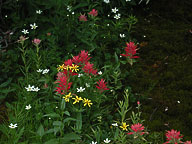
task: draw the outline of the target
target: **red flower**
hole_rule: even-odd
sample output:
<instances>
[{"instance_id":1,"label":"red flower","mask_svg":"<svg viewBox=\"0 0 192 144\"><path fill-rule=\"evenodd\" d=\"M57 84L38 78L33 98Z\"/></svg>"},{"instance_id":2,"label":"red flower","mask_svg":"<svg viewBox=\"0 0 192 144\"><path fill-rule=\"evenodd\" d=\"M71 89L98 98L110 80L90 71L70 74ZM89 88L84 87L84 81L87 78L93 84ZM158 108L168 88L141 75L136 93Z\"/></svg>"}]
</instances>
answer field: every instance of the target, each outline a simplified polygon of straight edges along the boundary
<instances>
[{"instance_id":1,"label":"red flower","mask_svg":"<svg viewBox=\"0 0 192 144\"><path fill-rule=\"evenodd\" d=\"M87 63L90 59L91 57L88 56L88 52L87 52L84 50L82 50L80 54L76 56L74 56L72 61L76 64L79 64L81 62L83 64Z\"/></svg>"},{"instance_id":2,"label":"red flower","mask_svg":"<svg viewBox=\"0 0 192 144\"><path fill-rule=\"evenodd\" d=\"M64 94L67 93L67 92L70 88L72 84L72 82L69 82L69 81L66 75L65 75L61 73L58 74L58 79L57 77L58 81L55 82L58 83L59 83L59 87L56 87L56 91L60 94Z\"/></svg>"},{"instance_id":3,"label":"red flower","mask_svg":"<svg viewBox=\"0 0 192 144\"><path fill-rule=\"evenodd\" d=\"M93 64L92 64L89 62L87 62L83 68L83 70L84 72L90 74L91 72L94 76L95 75L97 74L97 70L94 70L93 68Z\"/></svg>"},{"instance_id":4,"label":"red flower","mask_svg":"<svg viewBox=\"0 0 192 144\"><path fill-rule=\"evenodd\" d=\"M173 130L173 128L171 131L167 131L166 135L165 133L167 140L168 141L165 143L170 143L170 141L176 143L180 143L181 141L180 140L183 136L180 135L180 131L177 132L177 130Z\"/></svg>"},{"instance_id":5,"label":"red flower","mask_svg":"<svg viewBox=\"0 0 192 144\"><path fill-rule=\"evenodd\" d=\"M184 142L184 144L192 144L192 142L191 141L188 141Z\"/></svg>"},{"instance_id":6,"label":"red flower","mask_svg":"<svg viewBox=\"0 0 192 144\"><path fill-rule=\"evenodd\" d=\"M94 9L92 9L92 11L88 13L89 15L94 16L94 17L98 15L98 11Z\"/></svg>"},{"instance_id":7,"label":"red flower","mask_svg":"<svg viewBox=\"0 0 192 144\"><path fill-rule=\"evenodd\" d=\"M36 37L32 42L36 45L38 46L40 44L41 40L40 39L36 39Z\"/></svg>"},{"instance_id":8,"label":"red flower","mask_svg":"<svg viewBox=\"0 0 192 144\"><path fill-rule=\"evenodd\" d=\"M64 63L66 66L72 66L72 62L73 63L71 59L66 60Z\"/></svg>"},{"instance_id":9,"label":"red flower","mask_svg":"<svg viewBox=\"0 0 192 144\"><path fill-rule=\"evenodd\" d=\"M128 135L137 134L142 135L146 132L141 132L144 130L144 126L141 125L143 124L137 123L139 124L135 124L131 126L131 128L133 132L127 133Z\"/></svg>"},{"instance_id":10,"label":"red flower","mask_svg":"<svg viewBox=\"0 0 192 144\"><path fill-rule=\"evenodd\" d=\"M104 79L102 79L96 83L99 85L95 87L101 91L99 92L103 92L104 90L108 90L110 89L106 87L107 82L104 81Z\"/></svg>"},{"instance_id":11,"label":"red flower","mask_svg":"<svg viewBox=\"0 0 192 144\"><path fill-rule=\"evenodd\" d=\"M126 43L127 47L125 47L125 51L126 53L125 54L121 54L122 56L132 58L130 59L134 58L132 59L136 58L139 58L139 56L134 56L136 53L137 48L136 50L137 46L133 43L135 42L129 42L131 43Z\"/></svg>"},{"instance_id":12,"label":"red flower","mask_svg":"<svg viewBox=\"0 0 192 144\"><path fill-rule=\"evenodd\" d=\"M84 15L86 14L82 15L82 13L79 17L79 21L87 21L87 17Z\"/></svg>"}]
</instances>

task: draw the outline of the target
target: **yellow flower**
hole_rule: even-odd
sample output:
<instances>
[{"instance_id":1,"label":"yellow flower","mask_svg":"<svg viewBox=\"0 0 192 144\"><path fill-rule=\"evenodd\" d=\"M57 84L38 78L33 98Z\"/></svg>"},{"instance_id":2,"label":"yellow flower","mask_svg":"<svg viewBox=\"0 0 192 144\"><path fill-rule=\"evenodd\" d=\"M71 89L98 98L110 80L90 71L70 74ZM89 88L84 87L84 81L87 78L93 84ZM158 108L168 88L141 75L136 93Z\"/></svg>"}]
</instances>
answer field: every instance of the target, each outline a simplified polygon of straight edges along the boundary
<instances>
[{"instance_id":1,"label":"yellow flower","mask_svg":"<svg viewBox=\"0 0 192 144\"><path fill-rule=\"evenodd\" d=\"M75 100L73 103L73 104L78 103L81 101L79 100L84 100L80 97L76 96L76 98L71 98Z\"/></svg>"},{"instance_id":2,"label":"yellow flower","mask_svg":"<svg viewBox=\"0 0 192 144\"><path fill-rule=\"evenodd\" d=\"M119 127L122 128L122 129L127 131L127 127L130 126L125 123L127 122L122 122L122 126Z\"/></svg>"},{"instance_id":3,"label":"yellow flower","mask_svg":"<svg viewBox=\"0 0 192 144\"><path fill-rule=\"evenodd\" d=\"M69 65L65 66L64 65L64 69L68 70L70 67Z\"/></svg>"},{"instance_id":4,"label":"yellow flower","mask_svg":"<svg viewBox=\"0 0 192 144\"><path fill-rule=\"evenodd\" d=\"M72 68L72 72L75 71L75 72L79 71L78 67L80 66L76 65L72 64L73 65L69 67L71 71Z\"/></svg>"},{"instance_id":5,"label":"yellow flower","mask_svg":"<svg viewBox=\"0 0 192 144\"><path fill-rule=\"evenodd\" d=\"M64 98L66 102L69 102L70 97L72 97L70 92L69 94L64 96L63 98Z\"/></svg>"},{"instance_id":6,"label":"yellow flower","mask_svg":"<svg viewBox=\"0 0 192 144\"><path fill-rule=\"evenodd\" d=\"M64 63L63 65L59 65L58 69L57 67L58 71L63 70L65 66L64 67Z\"/></svg>"},{"instance_id":7,"label":"yellow flower","mask_svg":"<svg viewBox=\"0 0 192 144\"><path fill-rule=\"evenodd\" d=\"M89 100L85 98L84 98L83 102L85 107L87 104L89 107L94 103L91 103L91 100Z\"/></svg>"}]
</instances>

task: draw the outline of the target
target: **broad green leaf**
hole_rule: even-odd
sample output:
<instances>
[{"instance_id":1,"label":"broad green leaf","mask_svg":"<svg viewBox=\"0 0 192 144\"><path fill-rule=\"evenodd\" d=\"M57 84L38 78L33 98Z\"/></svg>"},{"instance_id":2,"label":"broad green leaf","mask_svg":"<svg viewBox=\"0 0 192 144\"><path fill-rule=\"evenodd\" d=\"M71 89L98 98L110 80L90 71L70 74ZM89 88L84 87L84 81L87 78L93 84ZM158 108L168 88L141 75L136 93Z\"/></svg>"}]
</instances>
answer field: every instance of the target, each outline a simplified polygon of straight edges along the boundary
<instances>
[{"instance_id":1,"label":"broad green leaf","mask_svg":"<svg viewBox=\"0 0 192 144\"><path fill-rule=\"evenodd\" d=\"M66 105L66 103L64 99L62 99L61 104L61 110L64 110Z\"/></svg>"},{"instance_id":2,"label":"broad green leaf","mask_svg":"<svg viewBox=\"0 0 192 144\"><path fill-rule=\"evenodd\" d=\"M60 127L64 124L60 121L54 121L53 124L55 126L59 126Z\"/></svg>"},{"instance_id":3,"label":"broad green leaf","mask_svg":"<svg viewBox=\"0 0 192 144\"><path fill-rule=\"evenodd\" d=\"M65 134L63 138L59 139L63 142L69 142L73 140L77 140L81 139L80 136L74 133L68 133L70 134Z\"/></svg>"},{"instance_id":4,"label":"broad green leaf","mask_svg":"<svg viewBox=\"0 0 192 144\"><path fill-rule=\"evenodd\" d=\"M67 114L65 115L70 116L70 113L67 111L65 111L64 114Z\"/></svg>"},{"instance_id":5,"label":"broad green leaf","mask_svg":"<svg viewBox=\"0 0 192 144\"><path fill-rule=\"evenodd\" d=\"M58 139L52 139L48 141L43 144L59 144Z\"/></svg>"},{"instance_id":6,"label":"broad green leaf","mask_svg":"<svg viewBox=\"0 0 192 144\"><path fill-rule=\"evenodd\" d=\"M69 121L76 121L76 119L72 118L66 118L66 120L65 118L63 122L65 123Z\"/></svg>"},{"instance_id":7,"label":"broad green leaf","mask_svg":"<svg viewBox=\"0 0 192 144\"><path fill-rule=\"evenodd\" d=\"M37 134L41 137L45 134L44 129L42 125L43 124L41 124L38 129L37 132Z\"/></svg>"}]
</instances>

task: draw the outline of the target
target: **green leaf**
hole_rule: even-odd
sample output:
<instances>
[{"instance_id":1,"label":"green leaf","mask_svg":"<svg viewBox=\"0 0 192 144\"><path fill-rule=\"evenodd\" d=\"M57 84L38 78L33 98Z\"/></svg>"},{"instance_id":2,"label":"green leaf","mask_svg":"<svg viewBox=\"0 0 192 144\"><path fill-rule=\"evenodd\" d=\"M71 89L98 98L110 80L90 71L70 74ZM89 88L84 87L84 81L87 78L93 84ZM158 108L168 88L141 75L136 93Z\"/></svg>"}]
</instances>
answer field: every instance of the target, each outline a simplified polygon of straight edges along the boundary
<instances>
[{"instance_id":1,"label":"green leaf","mask_svg":"<svg viewBox=\"0 0 192 144\"><path fill-rule=\"evenodd\" d=\"M59 144L58 139L52 139L48 141L43 144Z\"/></svg>"},{"instance_id":2,"label":"green leaf","mask_svg":"<svg viewBox=\"0 0 192 144\"><path fill-rule=\"evenodd\" d=\"M76 121L76 119L72 118L68 118L64 119L63 123L65 123L69 121Z\"/></svg>"},{"instance_id":3,"label":"green leaf","mask_svg":"<svg viewBox=\"0 0 192 144\"><path fill-rule=\"evenodd\" d=\"M12 79L10 77L8 80L0 85L0 88L7 87L5 86L9 85Z\"/></svg>"},{"instance_id":4,"label":"green leaf","mask_svg":"<svg viewBox=\"0 0 192 144\"><path fill-rule=\"evenodd\" d=\"M16 143L17 143L23 134L24 130L24 127L22 127L17 135L17 138L13 141Z\"/></svg>"},{"instance_id":5,"label":"green leaf","mask_svg":"<svg viewBox=\"0 0 192 144\"><path fill-rule=\"evenodd\" d=\"M67 115L70 116L70 113L67 111L66 111L63 113Z\"/></svg>"},{"instance_id":6,"label":"green leaf","mask_svg":"<svg viewBox=\"0 0 192 144\"><path fill-rule=\"evenodd\" d=\"M61 110L64 110L66 105L66 103L64 99L62 99L61 104Z\"/></svg>"},{"instance_id":7,"label":"green leaf","mask_svg":"<svg viewBox=\"0 0 192 144\"><path fill-rule=\"evenodd\" d=\"M73 7L72 11L74 11L76 9L88 6L88 3L81 3L77 5L78 6Z\"/></svg>"},{"instance_id":8,"label":"green leaf","mask_svg":"<svg viewBox=\"0 0 192 144\"><path fill-rule=\"evenodd\" d=\"M70 134L65 134L63 138L60 139L61 141L67 143L65 142L69 142L73 140L80 140L81 139L80 136L74 133L68 133Z\"/></svg>"},{"instance_id":9,"label":"green leaf","mask_svg":"<svg viewBox=\"0 0 192 144\"><path fill-rule=\"evenodd\" d=\"M54 121L53 124L55 126L59 126L60 127L64 124L60 121Z\"/></svg>"},{"instance_id":10,"label":"green leaf","mask_svg":"<svg viewBox=\"0 0 192 144\"><path fill-rule=\"evenodd\" d=\"M47 114L42 117L56 117L54 118L59 117L60 117L60 115L56 113L49 113L51 114Z\"/></svg>"},{"instance_id":11,"label":"green leaf","mask_svg":"<svg viewBox=\"0 0 192 144\"><path fill-rule=\"evenodd\" d=\"M114 56L115 54L115 60L117 64L119 60L117 55L115 51Z\"/></svg>"},{"instance_id":12,"label":"green leaf","mask_svg":"<svg viewBox=\"0 0 192 144\"><path fill-rule=\"evenodd\" d=\"M44 129L42 125L42 124L41 124L38 129L37 132L37 133L41 138L45 133Z\"/></svg>"},{"instance_id":13,"label":"green leaf","mask_svg":"<svg viewBox=\"0 0 192 144\"><path fill-rule=\"evenodd\" d=\"M79 132L80 131L82 127L82 116L81 112L78 112L77 115L76 128Z\"/></svg>"}]
</instances>

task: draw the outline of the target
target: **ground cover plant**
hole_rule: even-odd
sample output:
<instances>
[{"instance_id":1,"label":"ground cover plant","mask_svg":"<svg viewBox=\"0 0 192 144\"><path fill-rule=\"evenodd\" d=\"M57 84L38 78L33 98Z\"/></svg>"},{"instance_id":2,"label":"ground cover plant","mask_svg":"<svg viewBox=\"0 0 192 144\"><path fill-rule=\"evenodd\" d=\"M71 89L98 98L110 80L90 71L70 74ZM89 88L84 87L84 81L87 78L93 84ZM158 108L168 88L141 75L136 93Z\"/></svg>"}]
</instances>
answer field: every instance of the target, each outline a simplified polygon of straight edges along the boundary
<instances>
[{"instance_id":1,"label":"ground cover plant","mask_svg":"<svg viewBox=\"0 0 192 144\"><path fill-rule=\"evenodd\" d=\"M191 142L184 139L178 130L170 129L165 132L152 132L145 125L145 120L142 119L142 104L131 91L126 78L134 73L133 66L141 56L138 53L139 49L137 40L131 37L134 27L137 22L137 18L131 14L131 7L139 2L138 1L128 0L115 1L106 0L97 2L89 0L85 1L77 1L73 0L61 1L31 1L33 0L26 1L23 0L19 1L1 1L3 20L1 43L1 81L0 88L2 111L0 130L1 143L10 144L15 143L25 144L29 143L58 144L65 143L82 144L86 143L95 144L113 143L114 144L126 144L131 143L135 144L154 143L181 143L190 144Z\"/></svg>"}]
</instances>

